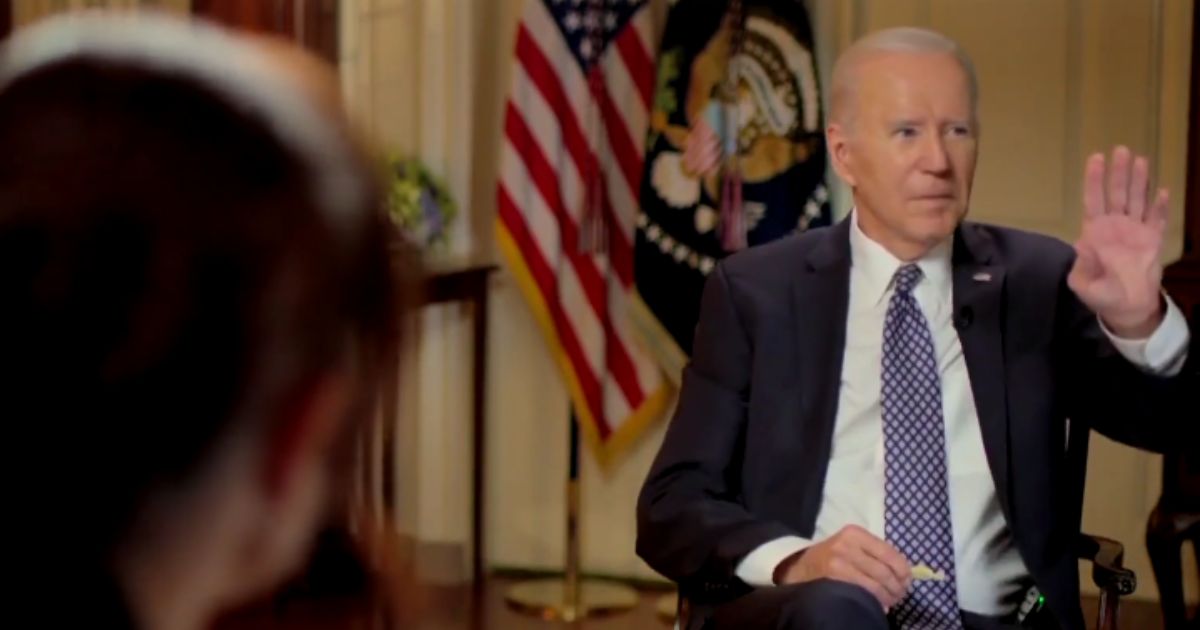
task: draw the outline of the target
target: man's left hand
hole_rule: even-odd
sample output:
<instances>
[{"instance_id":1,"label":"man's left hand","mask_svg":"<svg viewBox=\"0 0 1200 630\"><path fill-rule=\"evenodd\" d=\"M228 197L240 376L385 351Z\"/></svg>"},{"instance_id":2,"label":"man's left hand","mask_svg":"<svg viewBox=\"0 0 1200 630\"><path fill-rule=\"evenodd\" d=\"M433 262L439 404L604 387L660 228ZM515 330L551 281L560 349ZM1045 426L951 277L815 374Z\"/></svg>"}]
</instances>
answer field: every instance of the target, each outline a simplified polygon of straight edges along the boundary
<instances>
[{"instance_id":1,"label":"man's left hand","mask_svg":"<svg viewBox=\"0 0 1200 630\"><path fill-rule=\"evenodd\" d=\"M1075 245L1077 258L1067 278L1068 284L1083 303L1096 313L1110 330L1119 337L1134 339L1149 337L1161 322L1164 314L1161 293L1162 266L1161 258L1167 214L1168 194L1166 189L1159 189L1153 198L1148 198L1149 166L1145 157L1134 158L1128 148L1122 146L1114 149L1106 174L1106 160L1102 153L1093 154L1086 162L1083 190L1084 215L1081 235Z\"/></svg>"}]
</instances>

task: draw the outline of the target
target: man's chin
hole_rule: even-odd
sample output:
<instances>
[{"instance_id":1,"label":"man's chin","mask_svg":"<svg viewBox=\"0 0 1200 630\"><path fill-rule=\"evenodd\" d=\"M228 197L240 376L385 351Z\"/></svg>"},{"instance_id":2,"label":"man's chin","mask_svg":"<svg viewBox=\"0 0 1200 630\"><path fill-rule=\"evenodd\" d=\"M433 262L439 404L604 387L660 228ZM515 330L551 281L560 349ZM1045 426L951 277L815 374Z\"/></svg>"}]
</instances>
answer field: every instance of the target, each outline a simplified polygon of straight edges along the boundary
<instances>
[{"instance_id":1,"label":"man's chin","mask_svg":"<svg viewBox=\"0 0 1200 630\"><path fill-rule=\"evenodd\" d=\"M932 243L939 242L947 238L953 233L964 214L957 204L946 204L940 207L930 208L910 214L909 221L910 234L919 237L922 241Z\"/></svg>"}]
</instances>

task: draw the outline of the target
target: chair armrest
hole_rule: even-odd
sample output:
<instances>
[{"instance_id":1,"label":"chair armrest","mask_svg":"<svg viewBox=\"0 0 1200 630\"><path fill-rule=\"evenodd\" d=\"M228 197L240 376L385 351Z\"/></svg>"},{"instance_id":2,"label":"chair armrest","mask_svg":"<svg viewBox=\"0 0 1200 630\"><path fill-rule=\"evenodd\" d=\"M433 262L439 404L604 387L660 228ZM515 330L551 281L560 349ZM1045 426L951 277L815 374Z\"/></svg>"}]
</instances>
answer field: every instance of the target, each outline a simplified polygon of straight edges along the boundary
<instances>
[{"instance_id":1,"label":"chair armrest","mask_svg":"<svg viewBox=\"0 0 1200 630\"><path fill-rule=\"evenodd\" d=\"M1094 583L1103 591L1108 591L1121 596L1131 594L1135 591L1137 584L1136 574L1123 566L1124 546L1117 541L1102 537L1080 534L1077 543L1077 557L1092 562L1093 566L1092 573Z\"/></svg>"}]
</instances>

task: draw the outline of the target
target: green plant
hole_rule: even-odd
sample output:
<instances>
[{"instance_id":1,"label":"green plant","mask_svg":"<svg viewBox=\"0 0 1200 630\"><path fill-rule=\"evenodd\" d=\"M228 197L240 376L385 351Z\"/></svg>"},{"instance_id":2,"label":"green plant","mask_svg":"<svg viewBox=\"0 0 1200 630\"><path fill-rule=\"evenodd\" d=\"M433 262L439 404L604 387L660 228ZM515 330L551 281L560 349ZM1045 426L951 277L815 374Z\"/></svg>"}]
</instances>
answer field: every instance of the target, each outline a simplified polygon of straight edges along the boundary
<instances>
[{"instance_id":1,"label":"green plant","mask_svg":"<svg viewBox=\"0 0 1200 630\"><path fill-rule=\"evenodd\" d=\"M450 227L457 213L457 208L444 183L432 174L419 159L394 157L388 158L387 171L390 179L387 192L387 206L390 217L414 242L423 247L443 247L448 240Z\"/></svg>"}]
</instances>

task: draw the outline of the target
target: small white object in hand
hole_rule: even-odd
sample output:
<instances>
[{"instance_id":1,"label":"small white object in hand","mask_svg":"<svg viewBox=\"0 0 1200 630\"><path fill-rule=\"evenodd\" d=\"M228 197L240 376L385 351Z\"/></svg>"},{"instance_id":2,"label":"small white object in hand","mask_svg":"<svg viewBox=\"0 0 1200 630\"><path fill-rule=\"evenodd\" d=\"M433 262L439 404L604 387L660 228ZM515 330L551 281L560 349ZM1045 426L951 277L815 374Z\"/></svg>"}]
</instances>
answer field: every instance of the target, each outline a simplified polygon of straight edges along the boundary
<instances>
[{"instance_id":1,"label":"small white object in hand","mask_svg":"<svg viewBox=\"0 0 1200 630\"><path fill-rule=\"evenodd\" d=\"M946 576L943 570L935 570L928 566L923 564L917 564L912 569L912 577L916 580L939 581L945 581Z\"/></svg>"}]
</instances>

